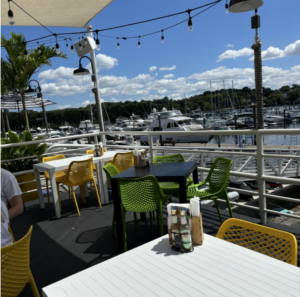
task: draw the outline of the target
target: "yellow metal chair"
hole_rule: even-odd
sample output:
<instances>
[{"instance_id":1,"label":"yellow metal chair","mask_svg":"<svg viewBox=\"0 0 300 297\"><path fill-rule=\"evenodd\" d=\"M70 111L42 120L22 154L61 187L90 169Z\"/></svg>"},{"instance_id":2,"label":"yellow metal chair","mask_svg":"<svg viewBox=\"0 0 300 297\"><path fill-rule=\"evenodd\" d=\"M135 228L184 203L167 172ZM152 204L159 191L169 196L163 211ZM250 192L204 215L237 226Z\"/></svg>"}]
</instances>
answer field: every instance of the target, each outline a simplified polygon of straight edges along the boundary
<instances>
[{"instance_id":1,"label":"yellow metal chair","mask_svg":"<svg viewBox=\"0 0 300 297\"><path fill-rule=\"evenodd\" d=\"M79 186L82 200L83 203L86 203L84 184L89 182L93 182L95 189L96 194L100 208L102 208L100 200L93 173L93 163L92 158L86 160L80 161L75 161L71 162L67 171L66 175L57 179L57 181L66 185L70 186L72 193L78 216L80 216L79 208L78 207L76 198L73 187L75 186Z\"/></svg>"},{"instance_id":2,"label":"yellow metal chair","mask_svg":"<svg viewBox=\"0 0 300 297\"><path fill-rule=\"evenodd\" d=\"M32 225L27 233L24 237L18 241L12 244L5 247L1 248L1 296L6 297L15 297L19 295L27 284L27 282L30 286L34 297L38 297L40 296L34 279L30 269L30 255L29 251L30 247L30 239L32 231Z\"/></svg>"},{"instance_id":3,"label":"yellow metal chair","mask_svg":"<svg viewBox=\"0 0 300 297\"><path fill-rule=\"evenodd\" d=\"M93 171L95 171L97 176L97 181L99 180L97 166L96 164L93 164ZM93 156L94 152L93 150L86 150L86 155L90 155L92 154ZM90 187L92 192L92 184L90 181ZM106 152L105 148L104 150L103 148L104 152Z\"/></svg>"},{"instance_id":4,"label":"yellow metal chair","mask_svg":"<svg viewBox=\"0 0 300 297\"><path fill-rule=\"evenodd\" d=\"M59 183L57 180L57 179L65 176L67 171L65 170L61 170L63 171L59 171L55 172L55 176L57 185L57 190L59 199L60 211L61 209L61 205L59 189ZM55 161L58 160L65 159L65 156L61 154L59 155L48 157L44 157L42 160L43 164L45 162ZM50 203L49 194L48 182L50 179L48 172L44 172L44 175L46 179L46 184L47 192L48 204ZM69 199L70 197L70 187L69 189Z\"/></svg>"},{"instance_id":5,"label":"yellow metal chair","mask_svg":"<svg viewBox=\"0 0 300 297\"><path fill-rule=\"evenodd\" d=\"M134 156L132 151L124 153L119 153L115 154L115 155L112 162L111 163L117 168L119 172L122 172L128 169L133 166L134 166Z\"/></svg>"},{"instance_id":6,"label":"yellow metal chair","mask_svg":"<svg viewBox=\"0 0 300 297\"><path fill-rule=\"evenodd\" d=\"M293 234L279 230L238 219L230 218L222 224L216 236L216 237L227 241L277 259L290 264L297 266L297 241Z\"/></svg>"}]
</instances>

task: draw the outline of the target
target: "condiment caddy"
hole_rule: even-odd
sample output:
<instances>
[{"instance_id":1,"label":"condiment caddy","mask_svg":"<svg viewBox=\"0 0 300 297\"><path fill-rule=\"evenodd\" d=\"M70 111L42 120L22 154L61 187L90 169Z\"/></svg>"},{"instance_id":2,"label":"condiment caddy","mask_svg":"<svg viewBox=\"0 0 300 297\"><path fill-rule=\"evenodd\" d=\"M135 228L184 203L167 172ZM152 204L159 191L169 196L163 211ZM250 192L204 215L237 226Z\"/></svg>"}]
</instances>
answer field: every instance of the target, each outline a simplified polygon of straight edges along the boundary
<instances>
[{"instance_id":1,"label":"condiment caddy","mask_svg":"<svg viewBox=\"0 0 300 297\"><path fill-rule=\"evenodd\" d=\"M203 233L202 217L200 209L200 202L198 197L191 198L191 203L181 204L170 203L167 207L168 211L168 225L169 241L173 250L186 253L193 251L193 245L202 245L204 240Z\"/></svg>"}]
</instances>

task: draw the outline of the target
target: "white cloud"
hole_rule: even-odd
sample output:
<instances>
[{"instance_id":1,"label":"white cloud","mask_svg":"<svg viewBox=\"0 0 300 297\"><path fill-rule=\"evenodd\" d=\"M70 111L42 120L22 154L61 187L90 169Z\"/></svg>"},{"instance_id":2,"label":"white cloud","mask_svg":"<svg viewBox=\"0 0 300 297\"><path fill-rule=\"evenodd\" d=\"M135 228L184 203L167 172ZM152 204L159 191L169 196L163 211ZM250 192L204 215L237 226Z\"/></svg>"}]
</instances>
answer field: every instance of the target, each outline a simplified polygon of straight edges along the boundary
<instances>
[{"instance_id":1,"label":"white cloud","mask_svg":"<svg viewBox=\"0 0 300 297\"><path fill-rule=\"evenodd\" d=\"M233 47L235 46L231 44L227 44L226 47Z\"/></svg>"},{"instance_id":2,"label":"white cloud","mask_svg":"<svg viewBox=\"0 0 300 297\"><path fill-rule=\"evenodd\" d=\"M151 66L149 69L150 72L154 71L158 68L155 66Z\"/></svg>"},{"instance_id":3,"label":"white cloud","mask_svg":"<svg viewBox=\"0 0 300 297\"><path fill-rule=\"evenodd\" d=\"M284 50L282 50L277 47L270 46L270 47L263 51L262 52L262 60L267 60L280 58L293 56L298 55L300 55L300 40L298 40L293 43L287 46L286 46ZM227 50L222 54L219 56L217 62L219 62L225 59L234 59L245 56L253 56L248 60L253 60L254 51L252 49L248 48L243 48L245 49L235 50Z\"/></svg>"},{"instance_id":4,"label":"white cloud","mask_svg":"<svg viewBox=\"0 0 300 297\"><path fill-rule=\"evenodd\" d=\"M96 55L96 64L97 68L101 70L101 68L108 69L110 69L118 65L118 60L115 58L108 56L107 56L103 54L100 54Z\"/></svg>"},{"instance_id":5,"label":"white cloud","mask_svg":"<svg viewBox=\"0 0 300 297\"><path fill-rule=\"evenodd\" d=\"M219 56L217 61L215 62L219 62L225 59L235 59L239 57L246 56L254 55L253 54L253 50L249 48L243 48L245 49L237 50L227 50L222 54Z\"/></svg>"},{"instance_id":6,"label":"white cloud","mask_svg":"<svg viewBox=\"0 0 300 297\"><path fill-rule=\"evenodd\" d=\"M165 75L162 77L168 79L169 78L173 78L174 76L174 74L169 74Z\"/></svg>"},{"instance_id":7,"label":"white cloud","mask_svg":"<svg viewBox=\"0 0 300 297\"><path fill-rule=\"evenodd\" d=\"M176 69L176 65L175 65L171 67L162 67L158 69L161 71L171 71Z\"/></svg>"},{"instance_id":8,"label":"white cloud","mask_svg":"<svg viewBox=\"0 0 300 297\"><path fill-rule=\"evenodd\" d=\"M53 69L49 69L40 73L39 72L38 78L43 79L48 79L67 78L74 78L73 71L76 69L74 68L70 68L61 66L61 67L58 68L54 70Z\"/></svg>"},{"instance_id":9,"label":"white cloud","mask_svg":"<svg viewBox=\"0 0 300 297\"><path fill-rule=\"evenodd\" d=\"M161 89L163 90L158 90L157 94L165 94L169 92L168 89Z\"/></svg>"},{"instance_id":10,"label":"white cloud","mask_svg":"<svg viewBox=\"0 0 300 297\"><path fill-rule=\"evenodd\" d=\"M71 105L66 105L62 106L55 106L55 110L65 109L69 108L73 108L72 107Z\"/></svg>"}]
</instances>

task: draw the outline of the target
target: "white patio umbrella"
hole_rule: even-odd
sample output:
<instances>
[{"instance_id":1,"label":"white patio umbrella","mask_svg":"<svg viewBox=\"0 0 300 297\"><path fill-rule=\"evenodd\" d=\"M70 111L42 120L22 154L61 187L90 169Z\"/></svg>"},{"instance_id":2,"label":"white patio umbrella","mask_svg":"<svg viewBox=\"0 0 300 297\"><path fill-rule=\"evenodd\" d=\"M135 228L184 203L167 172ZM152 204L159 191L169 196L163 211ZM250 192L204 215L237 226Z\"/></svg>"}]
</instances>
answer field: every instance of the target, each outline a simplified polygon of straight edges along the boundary
<instances>
[{"instance_id":1,"label":"white patio umbrella","mask_svg":"<svg viewBox=\"0 0 300 297\"><path fill-rule=\"evenodd\" d=\"M76 27L81 28L86 27L91 20L101 11L114 0L90 0L86 1L82 0L31 0L21 1L15 0L16 3L27 12L38 20L42 24L47 27L51 26L60 27ZM10 6L14 16L15 26L40 26L38 23L13 3L11 1ZM1 26L9 26L8 20L9 20L8 16L9 6L7 0L3 0L1 3Z\"/></svg>"},{"instance_id":2,"label":"white patio umbrella","mask_svg":"<svg viewBox=\"0 0 300 297\"><path fill-rule=\"evenodd\" d=\"M21 126L20 113L20 109L23 108L21 96L17 94L9 94L1 97L1 108L5 110L14 109L14 110L18 110L19 118L19 122ZM43 107L47 106L56 104L56 103L46 99L42 99L27 95L26 97L25 95L25 105L26 109L29 108L42 108L43 110L43 114L45 122L47 124L45 108ZM6 121L7 123L7 127L9 127L8 116L7 118L7 113L5 112Z\"/></svg>"}]
</instances>

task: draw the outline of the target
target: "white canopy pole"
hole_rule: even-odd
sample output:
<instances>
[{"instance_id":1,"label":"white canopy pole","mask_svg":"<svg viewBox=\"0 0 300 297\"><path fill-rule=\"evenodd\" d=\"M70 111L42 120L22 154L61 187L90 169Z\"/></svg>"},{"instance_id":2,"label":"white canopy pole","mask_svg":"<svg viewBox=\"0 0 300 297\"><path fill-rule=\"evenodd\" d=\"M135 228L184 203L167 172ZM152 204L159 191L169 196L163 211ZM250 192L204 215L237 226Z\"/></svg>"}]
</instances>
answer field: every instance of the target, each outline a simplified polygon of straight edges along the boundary
<instances>
[{"instance_id":1,"label":"white canopy pole","mask_svg":"<svg viewBox=\"0 0 300 297\"><path fill-rule=\"evenodd\" d=\"M90 51L90 55L92 63L92 69L94 69L94 77L95 81L94 82L94 86L93 90L95 97L95 101L97 109L99 126L101 132L104 132L104 127L102 110L99 89L97 73L97 70L95 58L95 50ZM88 36L92 38L93 38L92 27L90 24L87 28ZM101 140L104 145L105 143L105 136L103 135L101 135Z\"/></svg>"}]
</instances>

